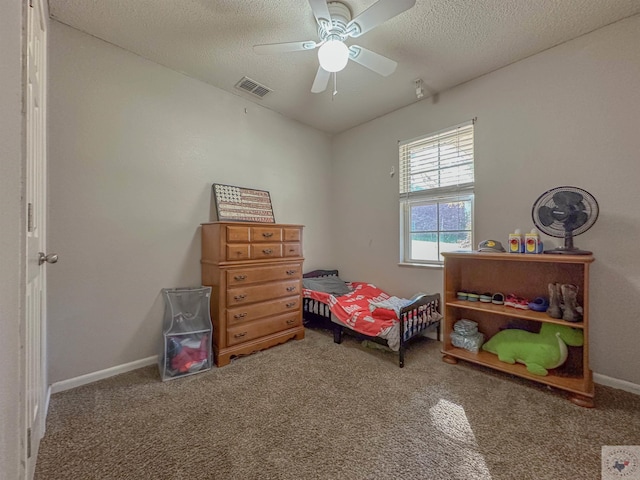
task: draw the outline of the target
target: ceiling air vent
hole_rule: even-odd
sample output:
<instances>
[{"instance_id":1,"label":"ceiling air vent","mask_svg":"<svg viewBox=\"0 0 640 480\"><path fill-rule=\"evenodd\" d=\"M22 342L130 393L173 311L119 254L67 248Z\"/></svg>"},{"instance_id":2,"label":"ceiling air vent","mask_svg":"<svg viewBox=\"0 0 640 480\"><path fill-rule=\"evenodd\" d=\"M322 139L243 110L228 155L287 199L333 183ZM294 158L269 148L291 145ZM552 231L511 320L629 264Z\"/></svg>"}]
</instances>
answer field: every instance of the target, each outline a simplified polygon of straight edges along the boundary
<instances>
[{"instance_id":1,"label":"ceiling air vent","mask_svg":"<svg viewBox=\"0 0 640 480\"><path fill-rule=\"evenodd\" d=\"M261 98L273 90L247 77L243 77L234 87L238 89L243 90Z\"/></svg>"}]
</instances>

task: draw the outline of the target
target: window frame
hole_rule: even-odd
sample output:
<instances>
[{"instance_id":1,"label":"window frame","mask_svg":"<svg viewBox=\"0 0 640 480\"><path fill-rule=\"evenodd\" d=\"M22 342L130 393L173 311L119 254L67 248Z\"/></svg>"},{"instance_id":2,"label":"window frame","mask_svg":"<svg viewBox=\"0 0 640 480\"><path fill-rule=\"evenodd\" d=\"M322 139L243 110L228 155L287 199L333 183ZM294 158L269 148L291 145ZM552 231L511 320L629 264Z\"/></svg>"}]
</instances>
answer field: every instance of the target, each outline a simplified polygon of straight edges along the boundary
<instances>
[{"instance_id":1,"label":"window frame","mask_svg":"<svg viewBox=\"0 0 640 480\"><path fill-rule=\"evenodd\" d=\"M475 119L439 131L399 143L399 162L400 250L400 264L434 267L442 267L444 262L441 258L441 237L442 233L459 232L468 232L470 237L470 245L468 249L457 249L457 251L472 251L474 246L475 212ZM411 191L412 179L410 158L412 144L426 149L430 143L437 144L442 137L449 138L460 138L461 132L471 136L471 149L472 181L458 181L453 184ZM412 224L411 219L412 207L423 205L438 205L437 230L432 232L438 237L436 259L414 258L412 251ZM470 230L442 230L439 213L441 204L464 201L470 202ZM469 165L469 162L460 160L460 156L456 154L457 166ZM439 182L441 172L452 166L449 165L436 169ZM437 161L439 165L442 159L438 150ZM468 171L466 175L462 180L468 180Z\"/></svg>"}]
</instances>

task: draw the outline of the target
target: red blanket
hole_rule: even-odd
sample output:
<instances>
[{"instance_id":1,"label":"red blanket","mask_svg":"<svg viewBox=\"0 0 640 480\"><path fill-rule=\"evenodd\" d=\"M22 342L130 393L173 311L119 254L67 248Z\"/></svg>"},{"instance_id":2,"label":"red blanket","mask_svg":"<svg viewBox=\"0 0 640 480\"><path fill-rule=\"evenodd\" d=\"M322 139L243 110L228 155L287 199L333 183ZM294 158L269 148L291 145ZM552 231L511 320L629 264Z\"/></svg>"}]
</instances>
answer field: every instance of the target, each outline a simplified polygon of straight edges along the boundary
<instances>
[{"instance_id":1,"label":"red blanket","mask_svg":"<svg viewBox=\"0 0 640 480\"><path fill-rule=\"evenodd\" d=\"M303 296L310 298L329 305L331 312L348 327L358 332L372 336L384 336L398 320L395 311L381 308L377 308L372 312L369 306L370 302L381 302L392 297L374 285L360 282L351 282L349 285L355 290L347 294L336 297L330 294L307 289L303 289Z\"/></svg>"}]
</instances>

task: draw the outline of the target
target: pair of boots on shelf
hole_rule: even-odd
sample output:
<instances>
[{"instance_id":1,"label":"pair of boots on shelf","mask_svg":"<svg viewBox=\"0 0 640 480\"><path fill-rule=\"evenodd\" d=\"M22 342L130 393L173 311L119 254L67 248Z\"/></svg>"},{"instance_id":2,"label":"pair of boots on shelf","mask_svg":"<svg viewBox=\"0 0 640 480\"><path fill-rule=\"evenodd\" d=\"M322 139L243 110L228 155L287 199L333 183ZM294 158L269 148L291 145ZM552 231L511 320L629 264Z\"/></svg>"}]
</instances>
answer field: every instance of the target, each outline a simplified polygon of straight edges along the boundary
<instances>
[{"instance_id":1,"label":"pair of boots on shelf","mask_svg":"<svg viewBox=\"0 0 640 480\"><path fill-rule=\"evenodd\" d=\"M550 283L548 286L550 303L546 313L553 318L561 319L572 322L577 322L582 320L583 316L583 308L578 304L577 299L578 287L571 284Z\"/></svg>"}]
</instances>

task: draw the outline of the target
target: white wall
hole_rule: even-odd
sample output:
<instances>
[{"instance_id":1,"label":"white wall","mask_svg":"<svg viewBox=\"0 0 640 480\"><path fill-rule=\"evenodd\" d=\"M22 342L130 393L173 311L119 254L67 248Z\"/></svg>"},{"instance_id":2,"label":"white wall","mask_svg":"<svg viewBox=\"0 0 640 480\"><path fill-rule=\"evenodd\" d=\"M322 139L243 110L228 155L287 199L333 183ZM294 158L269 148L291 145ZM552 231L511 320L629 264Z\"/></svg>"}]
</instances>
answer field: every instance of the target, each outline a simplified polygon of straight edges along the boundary
<instances>
[{"instance_id":1,"label":"white wall","mask_svg":"<svg viewBox=\"0 0 640 480\"><path fill-rule=\"evenodd\" d=\"M49 181L49 249L58 253L61 260L49 271L49 379L53 383L155 355L161 342L161 324L164 307L160 293L161 288L200 285L200 223L216 219L210 194L213 182L270 190L276 222L304 224L305 270L331 264L329 211L331 138L248 101L168 69L53 21L50 28Z\"/></svg>"},{"instance_id":2,"label":"white wall","mask_svg":"<svg viewBox=\"0 0 640 480\"><path fill-rule=\"evenodd\" d=\"M22 37L22 2L3 2L0 7L0 91L0 250L2 257L0 272L0 361L2 368L0 379L0 470L2 478L19 478L20 452L19 448L20 428L19 420L22 413L20 407L20 319L22 314L20 281L21 277L23 233L21 193L22 189L22 90L21 41Z\"/></svg>"},{"instance_id":3,"label":"white wall","mask_svg":"<svg viewBox=\"0 0 640 480\"><path fill-rule=\"evenodd\" d=\"M640 49L640 19L637 15L445 92L435 101L427 99L329 139L324 135L242 99L172 71L52 21L50 36L50 250L59 252L61 261L49 271L49 378L53 383L156 354L163 306L158 292L163 288L199 284L199 224L212 219L210 185L213 181L270 190L277 222L305 223L305 270L336 265L344 278L370 280L399 295L442 290L442 270L399 267L397 177L389 177L392 165L397 169L397 141L421 135L476 117L476 240L495 238L505 240L513 228L531 229L531 206L540 193L558 185L576 185L593 193L600 203L600 217L592 229L575 239L577 246L595 251L591 282L591 365L596 373L640 384L640 372L633 368L640 333L636 327L635 300L640 289L640 261L634 247L640 228L640 193L636 187L640 141L635 120L640 108ZM329 228L336 233L332 251Z\"/></svg>"},{"instance_id":4,"label":"white wall","mask_svg":"<svg viewBox=\"0 0 640 480\"><path fill-rule=\"evenodd\" d=\"M531 208L538 196L552 187L572 184L593 193L600 205L600 216L593 228L575 239L576 246L594 251L596 260L591 269L591 365L594 372L640 385L637 353L640 345L638 302L640 298L640 255L637 248L640 231L640 130L638 126L640 104L640 16L635 16L524 60L441 94L437 101L425 100L338 135L334 140L333 175L335 186L332 209L340 241L336 256L344 278L369 280L403 295L422 290L443 291L441 270L399 267L399 218L397 177L389 177L390 168L398 164L397 141L424 135L476 117L476 241L489 238L505 241L513 228L532 229Z\"/></svg>"}]
</instances>

